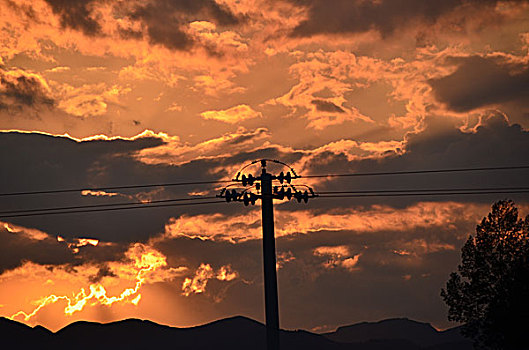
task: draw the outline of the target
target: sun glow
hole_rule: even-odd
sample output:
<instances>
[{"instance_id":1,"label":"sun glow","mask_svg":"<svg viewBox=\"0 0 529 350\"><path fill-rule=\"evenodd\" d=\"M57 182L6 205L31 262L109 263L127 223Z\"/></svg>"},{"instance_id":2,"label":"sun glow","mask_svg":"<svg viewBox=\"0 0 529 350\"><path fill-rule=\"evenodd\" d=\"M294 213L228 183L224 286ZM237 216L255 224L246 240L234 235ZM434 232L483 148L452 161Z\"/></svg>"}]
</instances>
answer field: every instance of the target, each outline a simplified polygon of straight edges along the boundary
<instances>
[{"instance_id":1,"label":"sun glow","mask_svg":"<svg viewBox=\"0 0 529 350\"><path fill-rule=\"evenodd\" d=\"M99 282L91 284L87 289L81 288L79 292L71 296L52 294L41 298L32 302L35 307L31 312L27 313L21 310L8 317L13 320L20 319L28 321L38 313L42 309L48 305L54 304L60 301L66 302L64 309L64 314L70 316L77 312L81 311L88 305L92 306L99 305L110 306L117 302L129 303L137 306L141 298L140 289L147 279L148 275L162 267L167 265L165 256L158 252L150 248L140 244L134 244L125 255L133 264L124 265L120 268L115 266L116 271L120 270L118 276L123 273L127 274L133 272L135 277L135 282L134 287L130 287L123 290L119 295L109 296L106 288Z\"/></svg>"}]
</instances>

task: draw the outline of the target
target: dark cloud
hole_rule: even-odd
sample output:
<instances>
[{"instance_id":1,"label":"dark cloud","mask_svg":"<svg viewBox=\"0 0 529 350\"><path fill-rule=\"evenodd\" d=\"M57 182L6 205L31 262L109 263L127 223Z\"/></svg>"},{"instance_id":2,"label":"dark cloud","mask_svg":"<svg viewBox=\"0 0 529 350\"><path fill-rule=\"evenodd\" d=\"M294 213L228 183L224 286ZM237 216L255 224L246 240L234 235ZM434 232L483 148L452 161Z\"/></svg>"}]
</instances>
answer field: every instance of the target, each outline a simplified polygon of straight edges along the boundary
<instances>
[{"instance_id":1,"label":"dark cloud","mask_svg":"<svg viewBox=\"0 0 529 350\"><path fill-rule=\"evenodd\" d=\"M4 110L11 113L19 112L26 108L30 108L37 109L43 107L51 107L56 103L50 96L49 90L44 84L43 79L36 75L19 70L5 70L0 67L0 111Z\"/></svg>"},{"instance_id":2,"label":"dark cloud","mask_svg":"<svg viewBox=\"0 0 529 350\"><path fill-rule=\"evenodd\" d=\"M323 0L287 0L292 3L303 6L308 7L308 18L300 23L292 32L292 36L309 36L324 33L358 33L375 30L386 36L392 34L395 30L422 22L433 25L440 17L455 11L461 11L463 6L469 5L488 10L493 10L493 6L499 1L495 0L457 0L435 1L411 0L383 0L379 1L349 0L341 0L330 2Z\"/></svg>"},{"instance_id":3,"label":"dark cloud","mask_svg":"<svg viewBox=\"0 0 529 350\"><path fill-rule=\"evenodd\" d=\"M288 163L295 163L307 154L299 152L292 153L273 147L241 152L234 150L232 155L192 160L181 165L147 164L136 159L137 151L162 147L160 157L166 160L169 156L164 153L169 149L162 139L154 137L131 140L93 141L77 142L68 138L34 134L0 133L0 155L9 169L0 175L0 192L8 192L63 188L80 188L188 181L209 181L233 175L224 170L260 158L279 159ZM521 151L529 148L529 134L516 124L510 125L502 115L494 115L482 119L475 132L463 132L443 118L426 119L426 127L423 131L408 135L403 154L389 152L384 158L358 158L350 161L349 155L338 151L318 152L307 159L307 168L295 170L304 175L330 173L403 171L409 170L521 165L529 163L528 153ZM228 216L239 212L241 208L236 205L219 204L211 206L177 207L93 213L12 218L10 222L26 227L31 227L73 238L87 236L107 241L128 243L138 241L143 242L165 230L165 225L171 217L222 212ZM314 187L316 191L374 190L513 187L526 185L526 171L497 172L483 173L430 174L411 176L362 177L328 179ZM158 200L186 197L193 191L206 192L208 196L218 193L215 184L199 186L186 186L114 191L119 193L112 197L82 196L78 193L58 194L51 196L13 197L0 202L1 210L14 210L60 206L105 204L131 202L144 198ZM489 203L503 197L524 198L519 195L499 195L354 198L356 199L311 200L310 208L321 212L340 207L348 208L362 205L383 204L398 207L405 207L423 200ZM280 204L281 210L299 210L299 204ZM228 140L236 145L247 141L248 134ZM283 171L270 165L270 171Z\"/></svg>"},{"instance_id":4,"label":"dark cloud","mask_svg":"<svg viewBox=\"0 0 529 350\"><path fill-rule=\"evenodd\" d=\"M89 278L89 279L91 283L95 283L100 282L103 277L117 277L117 276L106 264L102 264L99 269L97 273Z\"/></svg>"},{"instance_id":5,"label":"dark cloud","mask_svg":"<svg viewBox=\"0 0 529 350\"><path fill-rule=\"evenodd\" d=\"M310 102L315 106L318 111L334 113L345 113L345 111L340 107L329 101L317 99L314 100Z\"/></svg>"},{"instance_id":6,"label":"dark cloud","mask_svg":"<svg viewBox=\"0 0 529 350\"><path fill-rule=\"evenodd\" d=\"M450 109L460 112L465 112L481 107L512 102L517 102L527 108L529 99L529 68L519 65L513 66L499 63L497 59L474 56L472 57L453 59L459 66L455 72L442 78L429 81L435 94L439 101L446 104Z\"/></svg>"},{"instance_id":7,"label":"dark cloud","mask_svg":"<svg viewBox=\"0 0 529 350\"><path fill-rule=\"evenodd\" d=\"M171 49L184 49L189 47L192 43L192 39L182 30L181 26L190 21L197 20L206 20L210 19L221 25L232 25L238 23L238 19L230 11L213 0L156 0L148 2L134 9L130 16L134 19L139 19L147 29L149 40L154 44L159 44Z\"/></svg>"},{"instance_id":8,"label":"dark cloud","mask_svg":"<svg viewBox=\"0 0 529 350\"><path fill-rule=\"evenodd\" d=\"M453 123L441 117L431 117L426 120L425 130L407 135L404 153L400 154L391 152L384 158L372 158L347 161L347 155L334 152L322 152L313 157L305 174L369 172L387 172L428 169L442 169L522 165L529 164L529 153L522 151L529 148L529 133L516 124L510 125L503 114L493 113L482 119L474 132L464 132L454 127ZM501 171L482 173L471 172L465 173L413 175L401 176L380 176L331 179L317 186L318 191L342 191L418 189L455 188L484 188L524 186L527 171ZM333 199L334 205L347 207L353 205L385 204L401 207L423 200L477 202L487 203L507 197L511 197L527 202L527 197L523 194L500 194L498 195L397 197L375 198ZM314 199L312 206L325 208L329 205ZM296 210L294 205L288 209Z\"/></svg>"},{"instance_id":9,"label":"dark cloud","mask_svg":"<svg viewBox=\"0 0 529 350\"><path fill-rule=\"evenodd\" d=\"M8 224L0 226L0 239L2 243L0 246L0 274L7 270L11 270L20 266L27 261L50 267L59 266L65 266L70 269L85 263L92 263L101 265L99 272L93 278L98 279L111 274L105 262L123 259L123 253L128 249L128 245L110 244L96 246L88 245L80 245L75 241L60 241L55 237L42 232L36 232L35 230L18 227L12 227Z\"/></svg>"},{"instance_id":10,"label":"dark cloud","mask_svg":"<svg viewBox=\"0 0 529 350\"><path fill-rule=\"evenodd\" d=\"M117 1L111 1L116 15L127 17L140 21L143 30L139 31L129 28L118 28L119 35L126 39L140 39L145 36L154 44L158 44L171 49L180 50L187 49L193 45L193 39L186 34L182 27L190 22L200 20L210 20L220 25L233 25L239 23L239 19L226 7L213 0L151 0L137 3L124 3ZM94 10L101 0L73 0L46 0L55 14L59 16L62 28L69 28L80 31L89 36L100 36L104 35L98 16Z\"/></svg>"},{"instance_id":11,"label":"dark cloud","mask_svg":"<svg viewBox=\"0 0 529 350\"><path fill-rule=\"evenodd\" d=\"M93 7L97 2L97 0L45 0L50 6L54 13L59 16L61 25L64 28L69 28L81 31L86 35L90 36L101 35L101 26L97 20L93 15L92 11Z\"/></svg>"},{"instance_id":12,"label":"dark cloud","mask_svg":"<svg viewBox=\"0 0 529 350\"><path fill-rule=\"evenodd\" d=\"M30 190L35 189L78 188L97 187L101 185L118 184L150 183L170 180L161 178L136 162L130 159L131 154L139 149L156 146L162 143L159 139L146 138L134 141L117 140L109 141L77 142L68 138L36 134L0 133L0 157L10 164L11 170L0 175L2 184L0 192L11 192L20 189ZM154 221L148 219L151 213L147 213L134 223L130 221L130 216L115 215L108 213L102 216L67 215L35 217L29 221L24 221L24 227L37 227L46 232L52 232L68 238L89 236L106 241L124 240L128 242L145 239ZM70 194L47 196L13 197L8 200L2 199L0 205L3 211L44 207L88 205L117 202L132 202L128 197L116 197L102 198L95 196L83 196L79 192ZM157 223L154 230L163 229L163 223Z\"/></svg>"},{"instance_id":13,"label":"dark cloud","mask_svg":"<svg viewBox=\"0 0 529 350\"><path fill-rule=\"evenodd\" d=\"M61 244L55 238L49 237L42 240L32 239L22 232L13 233L8 231L6 227L0 225L0 240L3 242L0 246L0 273L18 267L25 261L31 261L39 264L52 265L59 265L67 263L72 263L74 260L74 256L71 251L65 244Z\"/></svg>"},{"instance_id":14,"label":"dark cloud","mask_svg":"<svg viewBox=\"0 0 529 350\"><path fill-rule=\"evenodd\" d=\"M37 134L11 133L0 133L0 156L10 167L10 171L0 173L0 193L46 189L73 188L87 188L159 183L171 183L183 181L214 181L229 175L221 169L250 159L269 158L280 158L289 161L296 155L284 157L275 149L263 149L250 152L241 152L232 156L193 160L183 165L147 164L135 158L138 151L165 145L163 140L155 137L132 140L91 141L79 142L68 138ZM114 211L86 214L53 215L13 218L8 221L27 227L34 227L70 238L89 236L103 241L122 242L143 242L165 230L165 223L172 217L179 217L182 213L191 214L210 213L212 206L170 207L138 210ZM146 188L116 191L120 194L111 197L93 196L81 196L80 192L42 196L19 196L0 201L0 211L24 210L23 209L136 202L141 199L160 200L185 197L191 192L209 190L211 195L218 193L217 184L208 185L182 186L159 188ZM244 133L226 141L228 145L236 147L252 138ZM227 213L238 211L236 207L223 205L214 209ZM260 130L253 136L259 138Z\"/></svg>"}]
</instances>

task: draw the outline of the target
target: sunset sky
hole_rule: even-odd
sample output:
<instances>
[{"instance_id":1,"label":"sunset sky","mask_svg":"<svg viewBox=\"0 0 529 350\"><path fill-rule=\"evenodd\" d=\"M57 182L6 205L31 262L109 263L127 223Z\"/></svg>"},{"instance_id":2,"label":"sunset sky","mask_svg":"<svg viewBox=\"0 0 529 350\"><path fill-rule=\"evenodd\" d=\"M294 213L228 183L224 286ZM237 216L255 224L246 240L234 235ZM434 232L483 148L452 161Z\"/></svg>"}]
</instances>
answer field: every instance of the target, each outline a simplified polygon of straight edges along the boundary
<instances>
[{"instance_id":1,"label":"sunset sky","mask_svg":"<svg viewBox=\"0 0 529 350\"><path fill-rule=\"evenodd\" d=\"M38 0L0 0L0 193L231 179L243 165L260 158L281 159L302 175L529 165L529 1L459 0ZM0 218L0 315L31 325L40 324L54 331L78 319L105 322L134 317L179 327L196 325L238 314L264 321L260 205L246 207L241 203L216 204L61 215ZM439 292L459 263L461 246L496 200L512 197L523 216L529 214L529 194L350 198L318 198L305 203L275 201L280 318L281 328L326 331L341 325L404 316L429 323L441 329L450 327ZM529 170L439 174L298 179L296 183L310 185L317 191L526 187ZM0 197L0 211L160 200L198 196L214 196L226 184L218 184ZM287 170L278 166L270 166L272 173Z\"/></svg>"}]
</instances>

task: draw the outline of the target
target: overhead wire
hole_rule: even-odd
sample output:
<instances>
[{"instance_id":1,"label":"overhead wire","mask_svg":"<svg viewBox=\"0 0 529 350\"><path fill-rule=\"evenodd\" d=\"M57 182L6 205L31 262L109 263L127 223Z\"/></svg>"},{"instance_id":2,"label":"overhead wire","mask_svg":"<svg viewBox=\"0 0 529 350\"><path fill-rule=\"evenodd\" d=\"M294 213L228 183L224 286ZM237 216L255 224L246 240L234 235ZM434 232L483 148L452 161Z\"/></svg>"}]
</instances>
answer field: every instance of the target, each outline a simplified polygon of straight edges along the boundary
<instances>
[{"instance_id":1,"label":"overhead wire","mask_svg":"<svg viewBox=\"0 0 529 350\"><path fill-rule=\"evenodd\" d=\"M529 165L525 165L521 166L514 166L492 167L465 168L443 169L419 170L402 171L382 172L351 173L337 174L321 174L301 176L299 177L303 178L311 178L334 177L351 177L374 176L379 176L402 175L421 174L444 173L466 172L479 171L495 171L510 170L529 169Z\"/></svg>"},{"instance_id":2,"label":"overhead wire","mask_svg":"<svg viewBox=\"0 0 529 350\"><path fill-rule=\"evenodd\" d=\"M222 203L223 201L202 201L218 198L211 196L207 197L196 197L176 198L150 201L145 203L141 202L113 203L89 205L50 207L18 210L0 211L0 218L9 218L30 216L97 212L145 208L170 207L205 204ZM488 188L458 188L414 189L363 190L333 191L317 191L319 198L348 198L373 197L422 196L482 195L488 194L529 193L529 187L490 187ZM439 169L383 172L328 174L301 176L300 178L335 177L378 176L423 174L465 172L529 169L529 165L516 166L467 168ZM163 187L210 184L232 182L231 180L217 180L215 181L198 181L167 183L87 188L77 188L1 193L0 196L10 196L90 191L106 191L155 187ZM195 201L192 203L173 203L183 201Z\"/></svg>"},{"instance_id":3,"label":"overhead wire","mask_svg":"<svg viewBox=\"0 0 529 350\"><path fill-rule=\"evenodd\" d=\"M317 193L321 195L332 194L347 194L382 193L397 193L408 192L412 193L421 192L453 192L464 191L464 192L473 191L529 191L529 187L496 187L490 188L453 188L439 189L441 188L433 189L409 189L375 190L360 190L338 191L318 191Z\"/></svg>"},{"instance_id":4,"label":"overhead wire","mask_svg":"<svg viewBox=\"0 0 529 350\"><path fill-rule=\"evenodd\" d=\"M186 201L191 201L211 199L215 199L218 197L210 196L208 197L201 197L181 198L177 198L161 200L156 200L145 202L110 203L106 204L86 205L73 206L63 207L54 207L38 208L22 210L0 211L0 215L11 214L18 214L34 212L42 212L51 211L66 210L85 209L107 207L115 207L139 205L148 205L152 204L173 202Z\"/></svg>"},{"instance_id":5,"label":"overhead wire","mask_svg":"<svg viewBox=\"0 0 529 350\"><path fill-rule=\"evenodd\" d=\"M117 186L84 187L80 188L52 189L29 191L6 192L0 193L0 197L15 196L50 194L75 192L90 191L108 191L134 189L144 188L163 187L202 185L233 182L230 180L213 180L211 181L189 181L169 183L144 184ZM298 178L316 178L339 177L381 176L404 175L422 174L443 173L469 172L478 171L493 171L514 170L529 169L529 165L523 165L521 166L483 167L473 168L434 169L426 170L395 171L389 172L375 172L355 173L333 174L318 174L301 176Z\"/></svg>"},{"instance_id":6,"label":"overhead wire","mask_svg":"<svg viewBox=\"0 0 529 350\"><path fill-rule=\"evenodd\" d=\"M206 205L204 204L226 203L223 201L216 200L218 201L212 201L189 203L172 203L164 204L148 205L144 204L135 206L112 208L90 209L75 210L63 211L39 212L35 213L26 213L18 214L0 215L0 219L3 218L9 218L24 217L33 216L52 215L65 214L88 213L97 212L122 210L141 209L153 208L168 207L189 206Z\"/></svg>"},{"instance_id":7,"label":"overhead wire","mask_svg":"<svg viewBox=\"0 0 529 350\"><path fill-rule=\"evenodd\" d=\"M505 191L479 191L457 192L425 192L417 193L419 192L407 193L370 193L348 194L336 194L322 195L317 198L349 198L372 197L394 197L417 196L441 196L464 195L475 195L498 194L510 194L529 193L529 190L509 190Z\"/></svg>"},{"instance_id":8,"label":"overhead wire","mask_svg":"<svg viewBox=\"0 0 529 350\"><path fill-rule=\"evenodd\" d=\"M202 202L205 200L216 199L218 197L205 197L178 198L152 201L144 203L115 203L92 205L61 207L36 208L25 210L16 210L0 212L0 218L9 218L60 214L97 212L134 209L185 206L219 203L226 202L222 200ZM326 191L318 192L318 198L350 198L373 197L398 197L421 196L443 196L466 195L509 194L529 193L529 187L499 187L497 188L470 188L426 189L386 190L335 191ZM192 203L171 203L181 201L196 201Z\"/></svg>"},{"instance_id":9,"label":"overhead wire","mask_svg":"<svg viewBox=\"0 0 529 350\"><path fill-rule=\"evenodd\" d=\"M118 186L96 187L71 188L67 189L44 190L32 191L8 192L4 193L0 193L0 197L13 196L32 195L47 194L66 193L71 192L94 191L110 191L128 189L148 188L157 187L170 187L179 186L200 185L209 184L224 183L231 182L231 180L216 180L214 181L198 181L190 182L168 183L146 184L134 185Z\"/></svg>"}]
</instances>

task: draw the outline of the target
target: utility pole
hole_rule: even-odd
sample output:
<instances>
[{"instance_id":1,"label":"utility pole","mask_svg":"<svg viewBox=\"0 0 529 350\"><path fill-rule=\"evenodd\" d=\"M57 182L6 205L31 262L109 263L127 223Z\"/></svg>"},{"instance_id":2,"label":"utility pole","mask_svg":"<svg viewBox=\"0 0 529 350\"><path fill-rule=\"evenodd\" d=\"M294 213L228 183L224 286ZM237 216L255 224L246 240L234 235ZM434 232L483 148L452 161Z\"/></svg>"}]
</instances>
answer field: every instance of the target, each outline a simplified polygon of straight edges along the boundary
<instances>
[{"instance_id":1,"label":"utility pole","mask_svg":"<svg viewBox=\"0 0 529 350\"><path fill-rule=\"evenodd\" d=\"M268 350L274 350L279 349L279 322L278 299L276 267L275 233L274 232L273 206L272 181L272 175L266 172L266 162L264 159L261 164L262 168L261 180L262 220L263 242L264 283L265 289L266 328L267 336L267 344Z\"/></svg>"},{"instance_id":2,"label":"utility pole","mask_svg":"<svg viewBox=\"0 0 529 350\"><path fill-rule=\"evenodd\" d=\"M243 202L246 206L250 204L254 205L256 201L261 198L263 242L263 254L265 301L265 310L267 350L279 350L279 317L275 242L273 208L273 199L279 200L295 198L299 203L303 200L306 204L309 198L313 198L317 196L310 187L302 185L308 189L303 192L299 191L291 182L294 179L300 178L291 167L284 163L276 160L263 159L252 162L241 169L233 180L234 184L226 186L217 197L225 198L227 202L236 201ZM282 172L277 176L267 172L267 161L285 166L290 169L286 174ZM241 171L259 162L261 166L261 175L256 177L251 174L241 176ZM242 183L242 189L240 193L235 189L227 189L231 186L240 186L238 182ZM278 181L280 186L274 186L273 181Z\"/></svg>"}]
</instances>

